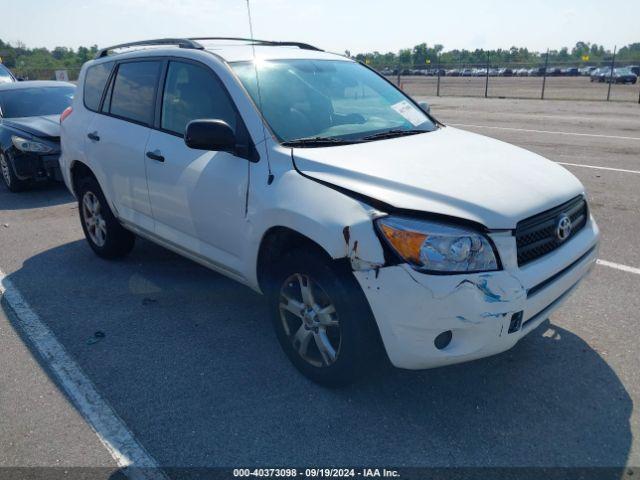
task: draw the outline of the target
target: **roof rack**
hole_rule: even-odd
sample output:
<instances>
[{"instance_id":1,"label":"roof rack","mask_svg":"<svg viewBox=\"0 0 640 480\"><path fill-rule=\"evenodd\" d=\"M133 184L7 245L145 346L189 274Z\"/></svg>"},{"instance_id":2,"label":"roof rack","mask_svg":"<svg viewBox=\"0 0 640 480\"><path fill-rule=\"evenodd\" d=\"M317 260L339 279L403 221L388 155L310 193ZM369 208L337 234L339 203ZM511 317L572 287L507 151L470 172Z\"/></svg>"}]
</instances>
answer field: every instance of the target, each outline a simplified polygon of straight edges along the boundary
<instances>
[{"instance_id":1,"label":"roof rack","mask_svg":"<svg viewBox=\"0 0 640 480\"><path fill-rule=\"evenodd\" d=\"M125 43L112 46L101 49L96 53L95 59L109 56L109 51L117 49L124 48L143 46L176 45L181 48L197 49L201 50L205 48L193 39L181 38L166 38L162 39L158 39L141 41Z\"/></svg>"},{"instance_id":2,"label":"roof rack","mask_svg":"<svg viewBox=\"0 0 640 480\"><path fill-rule=\"evenodd\" d=\"M319 51L323 51L322 49L306 43L287 41L275 41L235 37L195 37L187 39L193 41L216 40L241 41L253 44L267 46L292 46L307 50Z\"/></svg>"},{"instance_id":3,"label":"roof rack","mask_svg":"<svg viewBox=\"0 0 640 480\"><path fill-rule=\"evenodd\" d=\"M139 41L120 44L100 49L95 56L96 59L109 56L109 52L116 49L135 47L173 45L183 48L203 50L205 48L197 41L210 40L237 41L246 42L256 45L269 46L293 46L305 50L324 51L314 46L301 42L279 41L274 41L234 37L197 37L193 38L169 38Z\"/></svg>"}]
</instances>

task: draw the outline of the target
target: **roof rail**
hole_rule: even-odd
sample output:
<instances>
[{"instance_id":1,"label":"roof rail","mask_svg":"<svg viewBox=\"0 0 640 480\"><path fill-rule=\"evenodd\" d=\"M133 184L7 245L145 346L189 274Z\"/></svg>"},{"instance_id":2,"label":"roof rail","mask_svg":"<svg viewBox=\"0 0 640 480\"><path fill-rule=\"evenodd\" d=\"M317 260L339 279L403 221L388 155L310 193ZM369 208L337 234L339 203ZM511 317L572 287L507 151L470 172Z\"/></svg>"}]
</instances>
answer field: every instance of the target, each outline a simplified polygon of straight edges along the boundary
<instances>
[{"instance_id":1,"label":"roof rail","mask_svg":"<svg viewBox=\"0 0 640 480\"><path fill-rule=\"evenodd\" d=\"M201 50L205 48L193 39L181 38L165 38L163 39L147 40L120 44L100 49L95 56L96 59L109 56L109 51L121 48L144 46L175 45L181 48L196 49Z\"/></svg>"},{"instance_id":2,"label":"roof rail","mask_svg":"<svg viewBox=\"0 0 640 480\"><path fill-rule=\"evenodd\" d=\"M218 40L241 41L247 42L258 45L269 46L293 46L297 47L301 49L319 51L324 51L319 48L309 44L300 42L282 41L275 41L254 39L250 38L230 37L196 37L194 38L189 38L188 40L196 41L211 40Z\"/></svg>"}]
</instances>

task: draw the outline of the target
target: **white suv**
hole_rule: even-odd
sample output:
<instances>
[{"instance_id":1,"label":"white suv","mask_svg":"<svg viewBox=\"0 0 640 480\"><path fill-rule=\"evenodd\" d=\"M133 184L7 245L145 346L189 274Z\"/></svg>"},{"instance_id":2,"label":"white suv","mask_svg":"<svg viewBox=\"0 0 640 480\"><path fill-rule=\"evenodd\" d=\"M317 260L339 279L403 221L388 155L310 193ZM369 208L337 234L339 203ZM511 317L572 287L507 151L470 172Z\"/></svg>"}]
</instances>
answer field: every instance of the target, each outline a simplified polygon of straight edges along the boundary
<instances>
[{"instance_id":1,"label":"white suv","mask_svg":"<svg viewBox=\"0 0 640 480\"><path fill-rule=\"evenodd\" d=\"M90 247L101 257L122 257L132 249L135 235L147 238L267 295L278 340L295 367L315 381L329 385L350 383L385 353L395 367L423 369L471 360L505 351L547 319L596 261L599 230L590 214L582 184L564 168L537 155L502 142L442 125L417 103L371 69L353 60L303 44L211 38L159 40L109 47L82 68L73 105L62 115L62 170L67 185L79 201L80 219Z\"/></svg>"}]
</instances>

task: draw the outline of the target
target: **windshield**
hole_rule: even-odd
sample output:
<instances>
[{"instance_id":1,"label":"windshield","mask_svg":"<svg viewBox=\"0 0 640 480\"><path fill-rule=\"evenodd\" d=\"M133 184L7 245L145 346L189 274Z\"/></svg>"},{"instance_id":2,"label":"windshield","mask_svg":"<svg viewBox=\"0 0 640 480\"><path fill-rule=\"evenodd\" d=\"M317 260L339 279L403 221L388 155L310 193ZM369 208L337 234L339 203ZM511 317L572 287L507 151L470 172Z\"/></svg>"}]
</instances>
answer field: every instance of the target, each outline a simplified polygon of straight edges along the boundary
<instances>
[{"instance_id":1,"label":"windshield","mask_svg":"<svg viewBox=\"0 0 640 480\"><path fill-rule=\"evenodd\" d=\"M263 116L276 136L283 142L290 142L301 139L370 140L365 138L378 133L401 131L412 132L431 131L436 128L428 116L403 94L378 75L358 63L346 61L320 60L257 61L255 68L253 62L241 62L231 65L258 107L262 109ZM256 85L256 67L260 86L260 97Z\"/></svg>"},{"instance_id":2,"label":"windshield","mask_svg":"<svg viewBox=\"0 0 640 480\"><path fill-rule=\"evenodd\" d=\"M9 71L4 66L0 65L0 83L2 83L13 82L14 80L12 76Z\"/></svg>"},{"instance_id":3,"label":"windshield","mask_svg":"<svg viewBox=\"0 0 640 480\"><path fill-rule=\"evenodd\" d=\"M15 89L0 91L0 107L4 118L14 118L60 114L70 105L74 95L75 87L70 86L68 87L40 87Z\"/></svg>"}]
</instances>

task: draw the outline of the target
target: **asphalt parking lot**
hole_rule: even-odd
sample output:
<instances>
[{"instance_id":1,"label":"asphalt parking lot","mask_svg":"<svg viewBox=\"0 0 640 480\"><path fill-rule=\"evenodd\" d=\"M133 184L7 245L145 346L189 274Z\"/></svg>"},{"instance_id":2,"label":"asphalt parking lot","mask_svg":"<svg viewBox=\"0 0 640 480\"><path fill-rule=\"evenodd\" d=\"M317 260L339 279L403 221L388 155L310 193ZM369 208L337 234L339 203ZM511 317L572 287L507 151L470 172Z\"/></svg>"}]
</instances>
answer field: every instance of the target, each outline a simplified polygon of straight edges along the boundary
<instances>
[{"instance_id":1,"label":"asphalt parking lot","mask_svg":"<svg viewBox=\"0 0 640 480\"><path fill-rule=\"evenodd\" d=\"M140 241L124 261L108 262L95 257L83 239L75 203L62 185L46 186L15 195L0 187L0 269L23 301L49 330L144 451L164 467L261 466L608 467L606 479L625 476L625 467L640 466L640 417L634 405L640 403L640 359L638 352L640 297L640 156L640 105L629 103L578 102L424 97L432 103L432 112L445 123L510 142L564 164L587 186L592 210L602 230L601 259L609 263L597 265L569 301L549 320L507 353L466 364L417 373L385 367L360 383L343 390L327 390L310 383L294 370L276 343L262 298L252 291L148 242ZM22 307L4 295L0 316L0 466L105 467L90 478L108 478L118 471L118 460L83 417L75 400L55 378L49 359L41 356L23 331L19 318Z\"/></svg>"}]
</instances>

